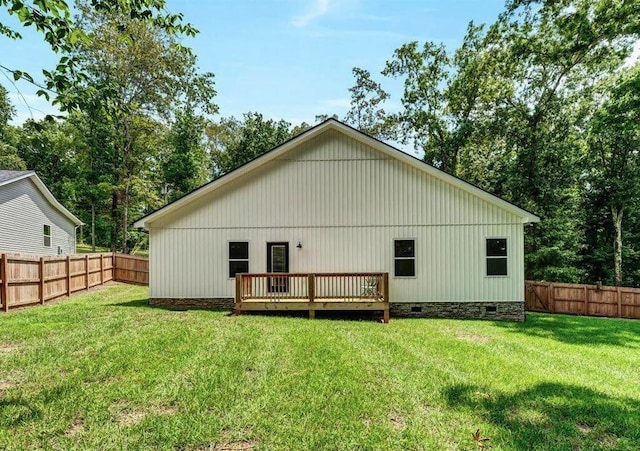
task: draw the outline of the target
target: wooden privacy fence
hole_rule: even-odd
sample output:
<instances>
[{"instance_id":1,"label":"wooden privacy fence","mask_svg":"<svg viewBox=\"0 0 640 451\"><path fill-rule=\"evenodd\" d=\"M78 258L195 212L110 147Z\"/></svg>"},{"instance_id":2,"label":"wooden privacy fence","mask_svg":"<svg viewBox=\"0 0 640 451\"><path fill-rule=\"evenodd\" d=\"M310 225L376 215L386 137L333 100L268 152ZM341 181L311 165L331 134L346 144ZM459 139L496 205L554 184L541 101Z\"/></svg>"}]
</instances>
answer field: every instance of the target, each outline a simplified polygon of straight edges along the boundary
<instances>
[{"instance_id":1,"label":"wooden privacy fence","mask_svg":"<svg viewBox=\"0 0 640 451\"><path fill-rule=\"evenodd\" d=\"M149 259L144 257L139 257L123 254L114 254L114 264L115 270L114 279L117 281L141 285L149 285Z\"/></svg>"},{"instance_id":2,"label":"wooden privacy fence","mask_svg":"<svg viewBox=\"0 0 640 451\"><path fill-rule=\"evenodd\" d=\"M531 311L572 314L594 316L600 316L626 318L640 318L640 288L572 284L525 281L525 309Z\"/></svg>"},{"instance_id":3,"label":"wooden privacy fence","mask_svg":"<svg viewBox=\"0 0 640 451\"><path fill-rule=\"evenodd\" d=\"M148 284L148 261L142 258L110 253L106 254L92 254L42 257L13 254L0 254L0 308L6 312L9 308L35 304L43 304L48 301L96 286L112 280L131 283Z\"/></svg>"}]
</instances>

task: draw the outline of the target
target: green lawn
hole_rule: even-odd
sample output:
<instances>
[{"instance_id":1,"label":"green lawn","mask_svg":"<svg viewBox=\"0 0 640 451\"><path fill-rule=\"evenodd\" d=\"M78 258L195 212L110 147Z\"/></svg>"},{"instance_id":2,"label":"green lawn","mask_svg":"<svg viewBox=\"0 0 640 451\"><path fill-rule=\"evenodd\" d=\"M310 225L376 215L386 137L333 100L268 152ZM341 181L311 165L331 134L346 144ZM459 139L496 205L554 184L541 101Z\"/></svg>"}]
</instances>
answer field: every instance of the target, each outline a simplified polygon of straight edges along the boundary
<instances>
[{"instance_id":1,"label":"green lawn","mask_svg":"<svg viewBox=\"0 0 640 451\"><path fill-rule=\"evenodd\" d=\"M393 319L388 325L367 321L258 315L229 316L225 311L172 311L148 306L146 288L119 285L47 306L0 314L0 449L390 449L478 449L472 435L477 429L493 449L640 449L640 321L529 314L525 324L472 321Z\"/></svg>"},{"instance_id":2,"label":"green lawn","mask_svg":"<svg viewBox=\"0 0 640 451\"><path fill-rule=\"evenodd\" d=\"M76 252L79 254L94 253L92 246L89 244L76 244ZM148 257L149 253L148 249L134 249L131 253L131 255L143 257ZM111 252L110 248L97 246L96 247L95 253L107 253Z\"/></svg>"}]
</instances>

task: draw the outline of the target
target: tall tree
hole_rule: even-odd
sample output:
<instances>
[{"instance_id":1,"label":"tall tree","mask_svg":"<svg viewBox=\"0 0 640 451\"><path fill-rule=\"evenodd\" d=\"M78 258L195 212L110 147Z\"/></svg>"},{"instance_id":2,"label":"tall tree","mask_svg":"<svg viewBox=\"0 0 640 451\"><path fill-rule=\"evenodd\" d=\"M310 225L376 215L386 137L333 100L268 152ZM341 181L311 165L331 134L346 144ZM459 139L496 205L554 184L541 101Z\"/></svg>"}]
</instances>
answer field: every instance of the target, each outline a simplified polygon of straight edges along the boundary
<instances>
[{"instance_id":1,"label":"tall tree","mask_svg":"<svg viewBox=\"0 0 640 451\"><path fill-rule=\"evenodd\" d=\"M15 114L15 110L9 99L7 90L0 84L0 169L18 170L22 170L26 169L26 164L20 157L16 148L16 144L19 140L17 136L17 131L9 125L9 122Z\"/></svg>"},{"instance_id":2,"label":"tall tree","mask_svg":"<svg viewBox=\"0 0 640 451\"><path fill-rule=\"evenodd\" d=\"M529 229L526 238L527 262L527 277L542 279L577 281L583 274L577 267L582 242L578 193L581 132L584 128L583 115L574 107L592 96L593 87L619 66L628 54L639 30L640 19L637 2L625 1L617 2L582 0L543 1L515 0L507 3L507 10L489 30L489 52L494 62L489 75L509 87L496 98L495 134L504 144L505 169L509 176L502 189L506 197L524 207L537 212L543 217L543 221Z\"/></svg>"},{"instance_id":3,"label":"tall tree","mask_svg":"<svg viewBox=\"0 0 640 451\"><path fill-rule=\"evenodd\" d=\"M283 120L276 121L271 119L265 119L262 114L255 112L245 113L242 121L233 117L220 119L219 123L213 124L206 129L213 163L213 173L215 177L225 174L282 143L309 126L304 124L299 127L293 127L290 123Z\"/></svg>"},{"instance_id":4,"label":"tall tree","mask_svg":"<svg viewBox=\"0 0 640 451\"><path fill-rule=\"evenodd\" d=\"M148 131L145 116L153 116L169 120L175 111L185 105L200 109L205 113L214 113L217 108L212 100L215 94L213 87L213 75L209 73L201 74L197 72L196 59L190 49L180 44L177 36L146 22L131 19L124 14L97 12L86 4L80 4L82 16L79 21L90 40L82 44L74 56L83 76L73 90L74 103L82 106L85 111L91 112L91 120L99 121L95 128L109 127L101 136L110 140L104 146L111 151L113 175L111 210L113 226L111 245L114 250L119 242L124 252L128 250L129 213L131 206L131 190L142 168L155 150L144 147L140 143L149 142L142 137ZM121 233L118 240L118 228Z\"/></svg>"},{"instance_id":5,"label":"tall tree","mask_svg":"<svg viewBox=\"0 0 640 451\"><path fill-rule=\"evenodd\" d=\"M355 84L349 90L351 94L351 107L345 117L345 121L361 131L377 138L381 139L393 135L389 122L388 115L382 107L385 101L389 98L389 94L382 88L381 84L373 80L368 70L355 67L352 69L352 73L355 78Z\"/></svg>"},{"instance_id":6,"label":"tall tree","mask_svg":"<svg viewBox=\"0 0 640 451\"><path fill-rule=\"evenodd\" d=\"M588 181L590 190L599 194L610 211L610 216L614 232L613 248L614 262L615 284L621 286L623 281L623 220L631 205L639 206L640 200L640 65L614 77L610 84L610 88L606 98L591 120L589 132L589 152L591 164Z\"/></svg>"},{"instance_id":7,"label":"tall tree","mask_svg":"<svg viewBox=\"0 0 640 451\"><path fill-rule=\"evenodd\" d=\"M204 143L204 133L206 122L202 117L197 115L190 108L176 113L175 119L168 133L168 152L163 167L164 180L166 184L163 188L167 201L172 201L191 191L200 185L206 182L211 173L211 162L206 151Z\"/></svg>"},{"instance_id":8,"label":"tall tree","mask_svg":"<svg viewBox=\"0 0 640 451\"><path fill-rule=\"evenodd\" d=\"M395 124L397 139L425 152L425 161L474 183L542 216L543 221L527 229L526 237L526 276L531 278L564 281L577 281L585 275L579 264L584 243L583 214L580 201L585 121L595 85L619 67L640 34L640 5L637 1L573 0L510 0L497 21L487 28L470 23L464 43L452 54L442 45L430 42L423 45L413 42L401 46L387 63L381 74L403 80L402 105L401 111L385 116ZM367 96L359 96L352 106L362 110L358 103L362 98L369 109L379 104L366 99L375 97L376 87L372 85Z\"/></svg>"}]
</instances>

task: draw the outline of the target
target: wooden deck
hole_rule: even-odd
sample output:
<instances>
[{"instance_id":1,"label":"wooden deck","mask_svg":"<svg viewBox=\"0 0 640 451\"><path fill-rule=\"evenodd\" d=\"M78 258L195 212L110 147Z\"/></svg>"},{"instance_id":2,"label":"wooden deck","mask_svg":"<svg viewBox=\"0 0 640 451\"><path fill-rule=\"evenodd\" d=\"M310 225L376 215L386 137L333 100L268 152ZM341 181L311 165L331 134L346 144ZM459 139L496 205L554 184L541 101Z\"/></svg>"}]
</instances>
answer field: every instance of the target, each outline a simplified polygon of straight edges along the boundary
<instances>
[{"instance_id":1,"label":"wooden deck","mask_svg":"<svg viewBox=\"0 0 640 451\"><path fill-rule=\"evenodd\" d=\"M355 311L359 310L378 311L383 312L383 321L388 324L389 316L388 273L304 273L300 274L286 273L266 273L264 274L237 274L234 313L239 314L246 311L309 311L309 318L315 318L315 311L328 310Z\"/></svg>"}]
</instances>

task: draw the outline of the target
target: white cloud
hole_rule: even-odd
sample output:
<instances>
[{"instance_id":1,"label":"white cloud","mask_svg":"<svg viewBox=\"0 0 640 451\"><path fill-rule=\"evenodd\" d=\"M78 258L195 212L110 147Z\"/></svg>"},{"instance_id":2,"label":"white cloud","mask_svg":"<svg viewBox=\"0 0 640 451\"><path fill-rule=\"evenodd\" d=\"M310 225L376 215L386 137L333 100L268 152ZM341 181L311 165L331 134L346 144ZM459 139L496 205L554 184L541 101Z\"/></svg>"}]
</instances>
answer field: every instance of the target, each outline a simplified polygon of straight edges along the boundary
<instances>
[{"instance_id":1,"label":"white cloud","mask_svg":"<svg viewBox=\"0 0 640 451\"><path fill-rule=\"evenodd\" d=\"M294 26L299 28L307 26L311 22L315 19L322 16L328 12L329 8L329 0L315 0L310 9L306 14L299 16L294 16L291 22Z\"/></svg>"},{"instance_id":2,"label":"white cloud","mask_svg":"<svg viewBox=\"0 0 640 451\"><path fill-rule=\"evenodd\" d=\"M350 105L350 99L346 98L337 98L333 99L329 99L321 101L322 107L324 107L335 108L345 110L349 109Z\"/></svg>"}]
</instances>

